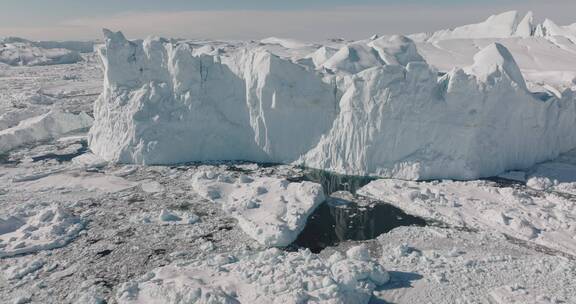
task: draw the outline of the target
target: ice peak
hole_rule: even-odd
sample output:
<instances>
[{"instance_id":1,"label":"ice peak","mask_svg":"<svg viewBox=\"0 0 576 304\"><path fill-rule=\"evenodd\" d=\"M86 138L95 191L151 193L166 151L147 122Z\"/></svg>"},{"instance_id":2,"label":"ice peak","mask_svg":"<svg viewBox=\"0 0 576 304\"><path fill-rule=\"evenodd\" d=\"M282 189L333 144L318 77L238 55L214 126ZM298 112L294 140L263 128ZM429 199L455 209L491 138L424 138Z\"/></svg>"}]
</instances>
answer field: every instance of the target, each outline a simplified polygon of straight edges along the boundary
<instances>
[{"instance_id":1,"label":"ice peak","mask_svg":"<svg viewBox=\"0 0 576 304\"><path fill-rule=\"evenodd\" d=\"M375 49L386 64L393 65L401 65L405 66L411 62L423 62L424 60L418 52L415 44L410 38L400 35L393 35L391 36L385 36L377 39L369 43L368 45Z\"/></svg>"},{"instance_id":2,"label":"ice peak","mask_svg":"<svg viewBox=\"0 0 576 304\"><path fill-rule=\"evenodd\" d=\"M102 31L106 41L125 41L127 40L121 31L119 31L115 32L105 28L103 28Z\"/></svg>"},{"instance_id":3,"label":"ice peak","mask_svg":"<svg viewBox=\"0 0 576 304\"><path fill-rule=\"evenodd\" d=\"M534 24L534 19L533 12L529 11L525 16L518 24L515 34L516 36L525 37L529 37L533 35L535 27Z\"/></svg>"},{"instance_id":4,"label":"ice peak","mask_svg":"<svg viewBox=\"0 0 576 304\"><path fill-rule=\"evenodd\" d=\"M453 29L441 30L436 32L416 34L409 36L418 41L435 41L457 39L472 39L495 38L525 37L538 36L574 36L566 27L557 25L549 19L540 24L536 24L534 20L534 15L532 11L527 12L525 16L521 17L518 12L513 10L499 14L492 15L483 22L461 26Z\"/></svg>"},{"instance_id":5,"label":"ice peak","mask_svg":"<svg viewBox=\"0 0 576 304\"><path fill-rule=\"evenodd\" d=\"M339 50L329 59L323 64L324 67L334 71L339 70L354 74L371 67L382 65L382 60L375 50L371 47L362 43L355 43L344 46Z\"/></svg>"},{"instance_id":6,"label":"ice peak","mask_svg":"<svg viewBox=\"0 0 576 304\"><path fill-rule=\"evenodd\" d=\"M493 15L492 15L484 22L487 23L502 25L504 24L513 26L517 23L519 16L518 11L514 10L513 10L502 13Z\"/></svg>"},{"instance_id":7,"label":"ice peak","mask_svg":"<svg viewBox=\"0 0 576 304\"><path fill-rule=\"evenodd\" d=\"M490 77L495 71L499 70L508 75L510 79L523 89L527 89L525 80L515 60L512 55L506 47L499 43L492 43L483 49L474 56L474 64L467 69L470 73L475 75L484 80Z\"/></svg>"}]
</instances>

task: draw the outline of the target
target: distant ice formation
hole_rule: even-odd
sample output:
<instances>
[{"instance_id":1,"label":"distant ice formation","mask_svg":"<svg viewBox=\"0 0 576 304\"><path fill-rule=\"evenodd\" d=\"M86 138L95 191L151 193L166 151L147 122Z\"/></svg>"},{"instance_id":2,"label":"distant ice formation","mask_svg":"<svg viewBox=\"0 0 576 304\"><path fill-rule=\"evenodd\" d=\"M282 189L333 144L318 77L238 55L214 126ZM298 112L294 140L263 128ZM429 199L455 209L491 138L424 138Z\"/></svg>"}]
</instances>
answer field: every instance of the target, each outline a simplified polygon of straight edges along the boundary
<instances>
[{"instance_id":1,"label":"distant ice formation","mask_svg":"<svg viewBox=\"0 0 576 304\"><path fill-rule=\"evenodd\" d=\"M66 64L75 63L82 60L80 53L73 47L82 47L84 51L87 46L75 45L71 42L67 44L59 44L55 42L44 42L42 43L34 42L20 38L10 38L0 39L0 63L15 66L34 66L43 65Z\"/></svg>"},{"instance_id":2,"label":"distant ice formation","mask_svg":"<svg viewBox=\"0 0 576 304\"><path fill-rule=\"evenodd\" d=\"M548 19L541 23L536 23L532 12L528 12L525 16L521 16L516 10L490 16L487 20L476 24L465 25L451 29L447 29L434 32L414 34L409 37L416 41L433 41L457 39L505 38L516 37L542 37L563 36L572 39L576 37L576 24L561 26L555 24L552 20Z\"/></svg>"}]
</instances>

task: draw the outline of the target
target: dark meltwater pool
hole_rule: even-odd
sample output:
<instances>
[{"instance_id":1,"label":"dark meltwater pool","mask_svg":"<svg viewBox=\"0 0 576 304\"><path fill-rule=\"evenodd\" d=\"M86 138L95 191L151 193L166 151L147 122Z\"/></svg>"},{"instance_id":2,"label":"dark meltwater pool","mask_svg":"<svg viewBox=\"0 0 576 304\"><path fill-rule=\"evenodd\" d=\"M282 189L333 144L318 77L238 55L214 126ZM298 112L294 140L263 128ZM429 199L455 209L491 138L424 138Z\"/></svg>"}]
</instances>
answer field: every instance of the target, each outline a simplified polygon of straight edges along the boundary
<instances>
[{"instance_id":1,"label":"dark meltwater pool","mask_svg":"<svg viewBox=\"0 0 576 304\"><path fill-rule=\"evenodd\" d=\"M302 176L296 177L293 181L311 181L319 183L324 187L326 194L331 196L328 200L318 207L309 218L305 227L291 247L298 248L307 248L316 254L326 248L347 240L369 240L400 226L425 226L426 222L424 219L406 214L402 210L382 201L372 200L355 195L356 191L374 179L370 177L347 176L334 174L318 170L307 170Z\"/></svg>"}]
</instances>

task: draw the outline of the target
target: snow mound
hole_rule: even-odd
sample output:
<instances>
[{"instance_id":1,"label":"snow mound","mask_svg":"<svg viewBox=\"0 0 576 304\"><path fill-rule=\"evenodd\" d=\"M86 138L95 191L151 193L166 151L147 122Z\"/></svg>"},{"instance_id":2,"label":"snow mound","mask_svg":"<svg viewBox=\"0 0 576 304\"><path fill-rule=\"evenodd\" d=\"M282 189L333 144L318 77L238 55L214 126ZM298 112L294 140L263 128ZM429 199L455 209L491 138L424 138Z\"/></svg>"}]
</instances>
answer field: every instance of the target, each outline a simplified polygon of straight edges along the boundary
<instances>
[{"instance_id":1,"label":"snow mound","mask_svg":"<svg viewBox=\"0 0 576 304\"><path fill-rule=\"evenodd\" d=\"M148 224L167 225L189 225L194 224L200 221L200 218L194 213L187 211L171 210L163 209L156 213L149 213L137 214L130 219L134 222Z\"/></svg>"},{"instance_id":2,"label":"snow mound","mask_svg":"<svg viewBox=\"0 0 576 304\"><path fill-rule=\"evenodd\" d=\"M84 221L58 206L53 205L37 210L32 210L25 213L9 214L5 217L0 219L0 257L5 257L62 247L66 245L78 235L85 225Z\"/></svg>"},{"instance_id":3,"label":"snow mound","mask_svg":"<svg viewBox=\"0 0 576 304\"><path fill-rule=\"evenodd\" d=\"M411 62L424 62L424 60L418 52L416 45L412 40L404 36L397 35L387 36L376 39L367 44L375 49L384 62L389 65L401 65L405 66Z\"/></svg>"},{"instance_id":4,"label":"snow mound","mask_svg":"<svg viewBox=\"0 0 576 304\"><path fill-rule=\"evenodd\" d=\"M94 120L84 112L77 114L68 113L57 110L53 110L45 114L20 121L18 125L0 131L0 153L6 152L20 146L30 143L55 138L64 134L71 132L89 128Z\"/></svg>"},{"instance_id":5,"label":"snow mound","mask_svg":"<svg viewBox=\"0 0 576 304\"><path fill-rule=\"evenodd\" d=\"M15 265L10 266L6 266L3 270L5 278L11 281L16 281L36 272L42 268L47 263L41 257L36 259L28 260L21 261L23 262Z\"/></svg>"},{"instance_id":6,"label":"snow mound","mask_svg":"<svg viewBox=\"0 0 576 304\"><path fill-rule=\"evenodd\" d=\"M284 252L277 249L271 249L258 253L238 257L226 255L218 255L206 260L195 262L189 265L174 264L156 269L144 276L141 280L124 283L117 292L117 299L120 304L175 303L340 303L368 303L373 289L389 281L389 276L382 266L370 259L365 247L351 249L344 255L337 253L325 261L308 251Z\"/></svg>"},{"instance_id":7,"label":"snow mound","mask_svg":"<svg viewBox=\"0 0 576 304\"><path fill-rule=\"evenodd\" d=\"M356 43L344 46L322 65L325 68L334 71L342 71L354 74L369 68L383 65L384 63L375 49L363 43Z\"/></svg>"},{"instance_id":8,"label":"snow mound","mask_svg":"<svg viewBox=\"0 0 576 304\"><path fill-rule=\"evenodd\" d=\"M501 69L510 79L523 89L527 89L525 80L518 66L511 53L501 44L495 43L488 46L479 52L474 57L474 64L465 70L470 74L475 75L483 82L493 82L488 78L495 75L498 75L497 70Z\"/></svg>"},{"instance_id":9,"label":"snow mound","mask_svg":"<svg viewBox=\"0 0 576 304\"><path fill-rule=\"evenodd\" d=\"M327 58L317 70L272 54L264 48L248 44L213 55L195 55L188 44L173 44L164 39L129 41L120 33L105 31L106 42L100 53L105 66L105 85L103 93L95 105L95 122L89 137L91 150L108 161L147 164L168 164L191 161L222 160L246 160L260 162L297 162L306 166L348 174L371 175L409 179L430 179L439 178L470 179L496 175L509 170L525 169L539 162L551 159L576 147L576 106L573 92L569 90L541 97L528 91L526 83L514 58L502 44L488 44L477 54L470 66L453 70L439 78L437 70L426 63L418 53L411 39L400 36L384 37L348 44L328 58L330 51L320 49L310 57L315 65Z\"/></svg>"},{"instance_id":10,"label":"snow mound","mask_svg":"<svg viewBox=\"0 0 576 304\"><path fill-rule=\"evenodd\" d=\"M325 199L321 185L309 182L293 183L282 179L270 177L251 177L243 175L237 177L224 173L215 173L210 171L196 173L192 179L192 185L195 191L205 198L219 204L225 212L229 213L237 219L241 228L250 236L262 244L268 246L286 246L292 243L303 229L308 217Z\"/></svg>"},{"instance_id":11,"label":"snow mound","mask_svg":"<svg viewBox=\"0 0 576 304\"><path fill-rule=\"evenodd\" d=\"M312 62L315 67L320 67L338 51L339 50L330 47L324 46L323 46L321 47L311 54L305 57L305 58L309 58L313 61Z\"/></svg>"},{"instance_id":12,"label":"snow mound","mask_svg":"<svg viewBox=\"0 0 576 304\"><path fill-rule=\"evenodd\" d=\"M66 64L75 63L81 61L82 59L81 55L76 51L59 48L43 48L35 45L28 41L24 40L21 42L12 42L0 41L0 63L2 63L14 66L34 66L43 65Z\"/></svg>"},{"instance_id":13,"label":"snow mound","mask_svg":"<svg viewBox=\"0 0 576 304\"><path fill-rule=\"evenodd\" d=\"M561 194L539 192L535 193L529 188L501 187L492 182L482 181L459 182L453 181L431 182L410 182L389 179L374 181L359 190L358 194L388 202L400 208L409 214L440 221L456 227L464 227L476 229L482 231L492 231L502 233L523 241L533 243L576 256L576 240L573 236L576 231L576 225L573 220L574 202L570 199Z\"/></svg>"}]
</instances>

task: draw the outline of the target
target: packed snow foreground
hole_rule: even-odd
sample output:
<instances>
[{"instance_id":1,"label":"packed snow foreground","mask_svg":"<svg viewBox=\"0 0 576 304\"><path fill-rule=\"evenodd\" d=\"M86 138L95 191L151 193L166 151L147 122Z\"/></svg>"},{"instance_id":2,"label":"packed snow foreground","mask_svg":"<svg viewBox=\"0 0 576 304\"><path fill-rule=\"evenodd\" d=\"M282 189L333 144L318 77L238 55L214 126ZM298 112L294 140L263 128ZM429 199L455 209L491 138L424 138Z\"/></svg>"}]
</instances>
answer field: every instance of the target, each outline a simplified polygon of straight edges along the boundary
<instances>
[{"instance_id":1,"label":"packed snow foreground","mask_svg":"<svg viewBox=\"0 0 576 304\"><path fill-rule=\"evenodd\" d=\"M156 269L139 280L125 283L120 287L117 293L118 302L122 304L169 303L332 303L367 303L376 287L388 282L389 275L380 264L370 258L367 248L361 245L348 250L345 255L337 252L325 261L307 250L288 253L273 248L257 253L245 253L238 256L223 254L216 255L208 259L192 262L176 263Z\"/></svg>"},{"instance_id":2,"label":"packed snow foreground","mask_svg":"<svg viewBox=\"0 0 576 304\"><path fill-rule=\"evenodd\" d=\"M194 174L192 183L194 190L204 197L221 205L222 209L234 216L244 231L253 238L265 246L289 246L303 229L308 217L325 199L324 193L321 185L310 182L292 183L284 179L269 177L263 177L255 178L244 175L237 177L224 173L218 173L208 170Z\"/></svg>"},{"instance_id":3,"label":"packed snow foreground","mask_svg":"<svg viewBox=\"0 0 576 304\"><path fill-rule=\"evenodd\" d=\"M499 43L490 43L474 56L473 64L441 73L427 63L409 38L398 36L382 37L345 44L336 49L327 46L286 43L282 46L272 38L273 47L265 43L206 45L152 38L141 41L129 41L121 34L105 30L105 44L99 51L105 68L104 90L95 105L94 122L89 138L91 150L106 160L125 163L160 164L213 160L245 160L263 162L296 163L340 173L412 179L452 178L471 179L496 175L507 170L528 168L536 163L551 159L576 147L576 110L574 93L570 90L543 95L530 92L520 69L508 49Z\"/></svg>"}]
</instances>

